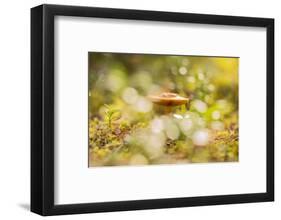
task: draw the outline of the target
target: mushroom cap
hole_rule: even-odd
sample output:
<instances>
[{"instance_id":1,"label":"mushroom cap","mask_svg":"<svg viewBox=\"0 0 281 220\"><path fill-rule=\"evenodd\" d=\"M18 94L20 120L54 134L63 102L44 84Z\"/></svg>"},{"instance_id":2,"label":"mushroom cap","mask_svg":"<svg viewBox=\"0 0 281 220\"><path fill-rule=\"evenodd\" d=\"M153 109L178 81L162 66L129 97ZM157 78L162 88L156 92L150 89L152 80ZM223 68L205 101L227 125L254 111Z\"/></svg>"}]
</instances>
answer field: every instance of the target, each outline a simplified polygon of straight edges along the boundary
<instances>
[{"instance_id":1,"label":"mushroom cap","mask_svg":"<svg viewBox=\"0 0 281 220\"><path fill-rule=\"evenodd\" d=\"M185 104L189 101L189 99L178 95L179 94L166 92L159 95L151 95L147 97L154 103L159 105L168 106L177 106Z\"/></svg>"}]
</instances>

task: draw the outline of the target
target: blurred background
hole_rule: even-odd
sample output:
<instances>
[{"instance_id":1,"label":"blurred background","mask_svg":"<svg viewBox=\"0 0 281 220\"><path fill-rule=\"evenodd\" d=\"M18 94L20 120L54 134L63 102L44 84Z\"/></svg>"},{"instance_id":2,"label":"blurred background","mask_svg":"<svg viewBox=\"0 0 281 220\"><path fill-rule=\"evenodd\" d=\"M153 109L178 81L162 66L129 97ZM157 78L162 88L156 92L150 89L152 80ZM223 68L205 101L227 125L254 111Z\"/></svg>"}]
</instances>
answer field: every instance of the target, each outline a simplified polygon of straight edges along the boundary
<instances>
[{"instance_id":1,"label":"blurred background","mask_svg":"<svg viewBox=\"0 0 281 220\"><path fill-rule=\"evenodd\" d=\"M181 163L238 161L238 78L239 58L227 57L181 56L136 54L101 53L91 52L89 56L89 166L118 165L135 165ZM161 100L171 93L174 99L187 99L186 103L174 106L160 105L149 98L153 95Z\"/></svg>"}]
</instances>

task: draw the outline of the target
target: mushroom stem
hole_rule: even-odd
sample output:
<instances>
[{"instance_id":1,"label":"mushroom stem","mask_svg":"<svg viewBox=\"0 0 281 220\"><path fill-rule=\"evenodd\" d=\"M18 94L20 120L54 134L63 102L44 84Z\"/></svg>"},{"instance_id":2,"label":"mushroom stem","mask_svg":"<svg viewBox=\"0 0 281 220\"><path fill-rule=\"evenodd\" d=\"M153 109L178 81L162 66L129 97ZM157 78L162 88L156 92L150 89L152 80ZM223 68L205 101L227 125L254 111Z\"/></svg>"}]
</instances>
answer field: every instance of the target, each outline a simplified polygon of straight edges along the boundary
<instances>
[{"instance_id":1,"label":"mushroom stem","mask_svg":"<svg viewBox=\"0 0 281 220\"><path fill-rule=\"evenodd\" d=\"M170 106L166 106L164 107L165 111L165 114L170 114L172 111L172 107Z\"/></svg>"}]
</instances>

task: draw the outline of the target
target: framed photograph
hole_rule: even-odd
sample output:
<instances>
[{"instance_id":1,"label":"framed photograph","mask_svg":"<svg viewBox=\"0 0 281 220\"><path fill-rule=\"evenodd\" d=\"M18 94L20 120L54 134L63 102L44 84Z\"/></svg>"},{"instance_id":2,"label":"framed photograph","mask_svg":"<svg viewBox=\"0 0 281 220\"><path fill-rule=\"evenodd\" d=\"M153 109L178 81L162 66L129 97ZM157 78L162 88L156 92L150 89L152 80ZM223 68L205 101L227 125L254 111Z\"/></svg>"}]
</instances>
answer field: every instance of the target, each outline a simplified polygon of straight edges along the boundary
<instances>
[{"instance_id":1,"label":"framed photograph","mask_svg":"<svg viewBox=\"0 0 281 220\"><path fill-rule=\"evenodd\" d=\"M274 201L274 20L270 18L260 18L119 9L50 5L42 5L31 9L31 211L43 215L54 215L148 209Z\"/></svg>"}]
</instances>

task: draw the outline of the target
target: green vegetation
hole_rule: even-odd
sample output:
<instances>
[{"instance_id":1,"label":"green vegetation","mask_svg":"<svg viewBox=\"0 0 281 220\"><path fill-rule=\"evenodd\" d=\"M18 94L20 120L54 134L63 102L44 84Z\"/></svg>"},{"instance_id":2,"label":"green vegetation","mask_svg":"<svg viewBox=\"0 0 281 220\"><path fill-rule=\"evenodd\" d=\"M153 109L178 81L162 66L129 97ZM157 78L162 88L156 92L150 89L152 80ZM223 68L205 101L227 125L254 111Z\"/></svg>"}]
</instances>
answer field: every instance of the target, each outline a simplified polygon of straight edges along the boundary
<instances>
[{"instance_id":1,"label":"green vegetation","mask_svg":"<svg viewBox=\"0 0 281 220\"><path fill-rule=\"evenodd\" d=\"M89 166L138 165L151 164L184 163L217 162L238 161L238 58L202 57L184 56L141 55L131 54L89 53Z\"/></svg>"}]
</instances>

